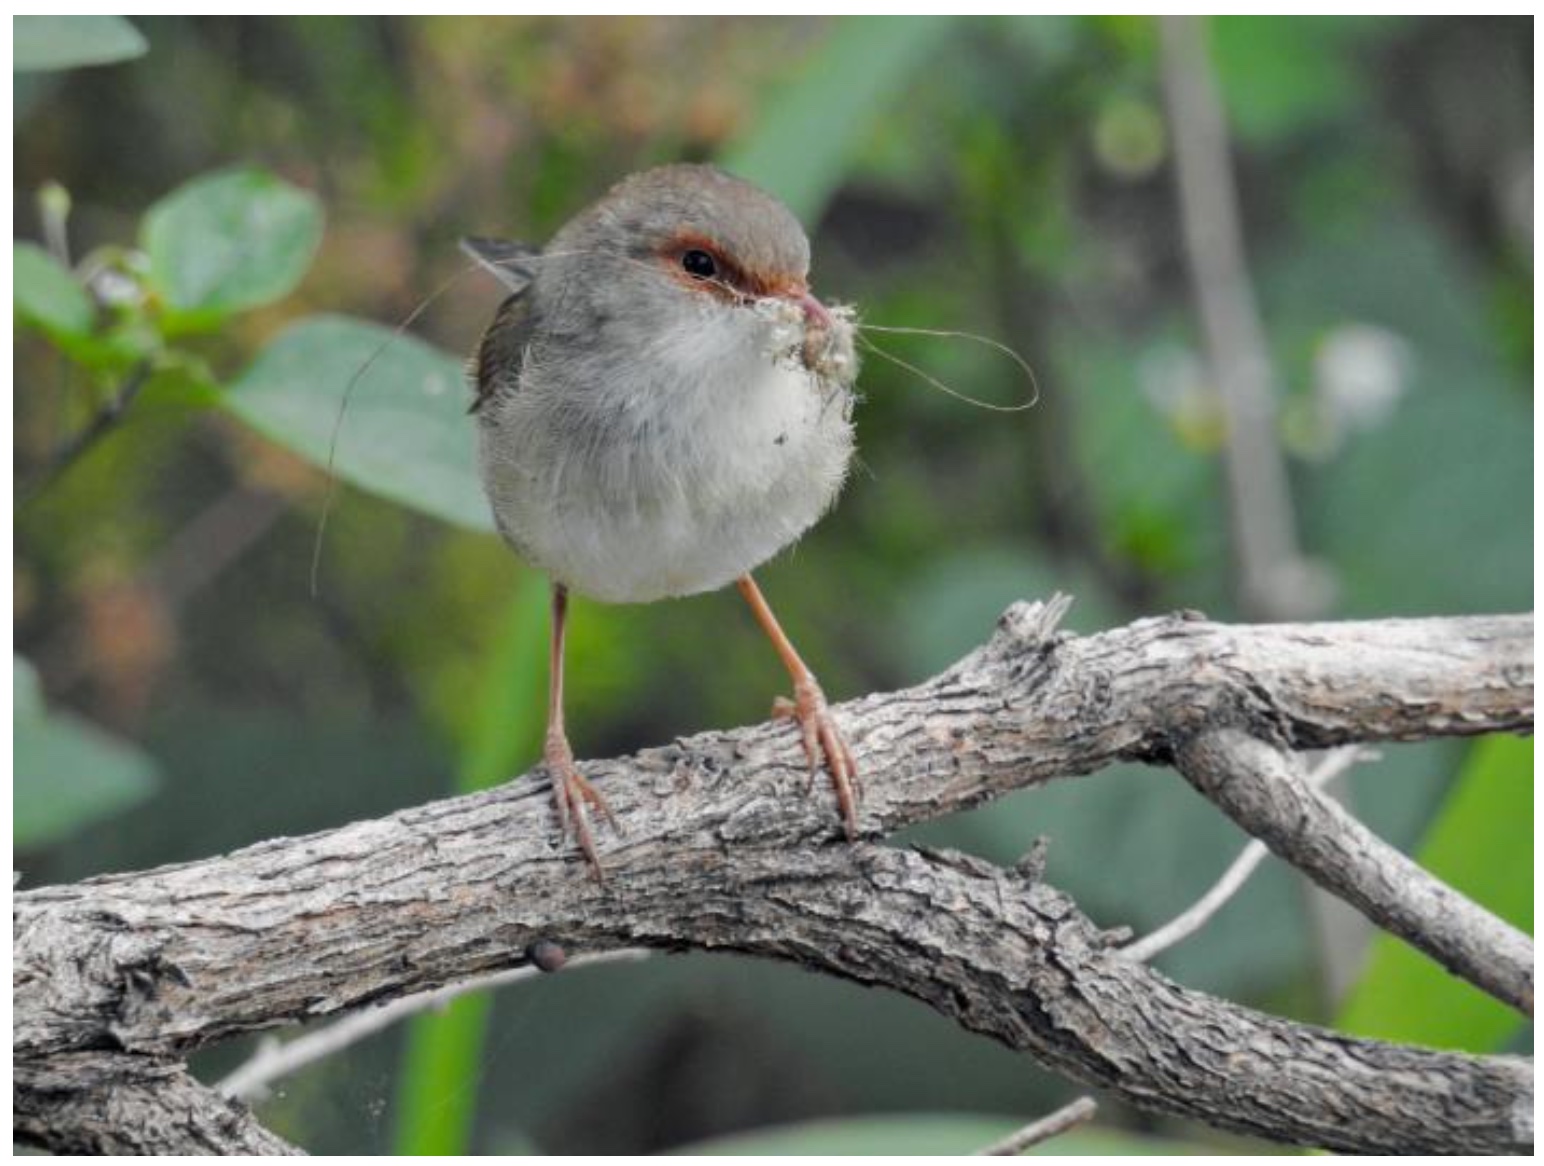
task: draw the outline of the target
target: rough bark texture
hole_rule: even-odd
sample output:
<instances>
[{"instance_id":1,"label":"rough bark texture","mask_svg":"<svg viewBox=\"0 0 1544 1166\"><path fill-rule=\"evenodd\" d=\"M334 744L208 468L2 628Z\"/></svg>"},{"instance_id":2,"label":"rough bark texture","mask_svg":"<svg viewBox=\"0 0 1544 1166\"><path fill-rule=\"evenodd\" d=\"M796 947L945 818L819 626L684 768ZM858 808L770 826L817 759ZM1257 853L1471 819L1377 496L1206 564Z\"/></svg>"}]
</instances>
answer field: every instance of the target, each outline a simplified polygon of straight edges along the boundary
<instances>
[{"instance_id":1,"label":"rough bark texture","mask_svg":"<svg viewBox=\"0 0 1544 1166\"><path fill-rule=\"evenodd\" d=\"M623 822L625 837L601 836L608 881L598 886L556 830L546 782L529 780L299 839L275 839L222 858L23 892L15 897L15 1051L19 1095L68 1053L115 1049L147 1064L235 1034L318 1018L525 961L527 946L546 938L580 951L629 946L721 948L779 958L914 996L959 1022L1143 1106L1278 1140L1356 1151L1513 1151L1531 1148L1531 1060L1461 1056L1363 1041L1261 1015L1179 986L1119 954L1062 893L967 857L845 843L828 788L808 783L798 738L783 725L693 737L628 758L583 765ZM1224 727L1286 749L1532 728L1532 625L1530 616L1230 628L1188 617L1158 618L1085 639L1054 633L1062 603L1015 606L990 643L918 688L860 699L837 710L866 780L859 821L867 840L1015 789L1133 759L1166 764L1199 735ZM28 1136L55 1149L69 1136L40 1123Z\"/></svg>"},{"instance_id":2,"label":"rough bark texture","mask_svg":"<svg viewBox=\"0 0 1544 1166\"><path fill-rule=\"evenodd\" d=\"M57 1154L129 1155L178 1154L298 1155L304 1153L263 1128L245 1106L197 1083L176 1060L107 1052L77 1052L37 1061L19 1061L15 1070L13 1122L15 1140L44 1147Z\"/></svg>"},{"instance_id":3,"label":"rough bark texture","mask_svg":"<svg viewBox=\"0 0 1544 1166\"><path fill-rule=\"evenodd\" d=\"M1226 728L1200 734L1181 745L1177 760L1180 769L1201 793L1325 888L1355 906L1376 923L1420 949L1454 972L1531 1017L1533 1009L1533 947L1529 937L1426 874L1418 865L1379 839L1332 800L1312 788L1295 758L1238 731Z\"/></svg>"}]
</instances>

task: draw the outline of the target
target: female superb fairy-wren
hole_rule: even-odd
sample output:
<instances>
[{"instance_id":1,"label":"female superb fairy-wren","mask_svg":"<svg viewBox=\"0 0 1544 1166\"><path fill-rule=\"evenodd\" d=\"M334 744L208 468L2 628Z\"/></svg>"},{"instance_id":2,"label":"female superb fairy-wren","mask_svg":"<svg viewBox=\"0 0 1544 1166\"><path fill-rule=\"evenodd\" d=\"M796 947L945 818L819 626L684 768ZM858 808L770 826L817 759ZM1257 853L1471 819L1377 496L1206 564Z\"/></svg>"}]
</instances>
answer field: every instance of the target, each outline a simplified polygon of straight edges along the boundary
<instances>
[{"instance_id":1,"label":"female superb fairy-wren","mask_svg":"<svg viewBox=\"0 0 1544 1166\"><path fill-rule=\"evenodd\" d=\"M563 720L563 647L568 591L613 603L647 602L737 585L789 671L795 698L776 703L773 714L797 721L812 772L828 769L846 834L856 836L856 766L819 685L786 637L749 572L800 536L832 505L853 454L852 387L857 372L851 311L824 306L809 290L809 241L790 209L762 190L709 165L669 165L630 176L566 224L543 250L478 238L463 245L510 289L474 359L481 474L499 531L521 557L550 576L552 587L550 699L544 754L563 830L573 833L596 879L602 874L587 807L613 819L606 801L576 768Z\"/></svg>"}]
</instances>

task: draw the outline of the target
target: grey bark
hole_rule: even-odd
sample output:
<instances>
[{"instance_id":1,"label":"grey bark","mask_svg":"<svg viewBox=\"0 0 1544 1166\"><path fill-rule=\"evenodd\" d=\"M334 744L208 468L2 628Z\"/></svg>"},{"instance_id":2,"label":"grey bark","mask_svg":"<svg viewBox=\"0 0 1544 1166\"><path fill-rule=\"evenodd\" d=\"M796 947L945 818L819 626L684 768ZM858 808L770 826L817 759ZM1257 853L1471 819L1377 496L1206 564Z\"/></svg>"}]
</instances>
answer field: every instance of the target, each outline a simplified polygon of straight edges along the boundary
<instances>
[{"instance_id":1,"label":"grey bark","mask_svg":"<svg viewBox=\"0 0 1544 1166\"><path fill-rule=\"evenodd\" d=\"M43 1146L57 1154L132 1155L155 1154L202 1155L297 1155L303 1152L261 1127L246 1107L196 1082L176 1060L104 1051L66 1053L42 1060L23 1060L16 1063L13 1100L13 1133L18 1142Z\"/></svg>"},{"instance_id":2,"label":"grey bark","mask_svg":"<svg viewBox=\"0 0 1544 1166\"><path fill-rule=\"evenodd\" d=\"M1533 1010L1533 954L1531 938L1437 881L1308 784L1298 760L1237 730L1224 728L1194 736L1179 747L1178 767L1197 789L1276 852L1387 930L1428 954L1452 971L1531 1018Z\"/></svg>"},{"instance_id":3,"label":"grey bark","mask_svg":"<svg viewBox=\"0 0 1544 1166\"><path fill-rule=\"evenodd\" d=\"M1062 893L965 856L897 850L872 841L906 824L943 815L1011 790L1133 759L1170 765L1185 743L1222 726L1286 749L1532 729L1532 622L1529 616L1231 628L1190 617L1155 618L1089 638L1054 633L1063 602L1010 608L991 642L920 687L858 700L837 710L865 777L861 843L846 845L828 788L810 793L798 737L781 724L708 734L581 768L601 788L627 832L600 841L608 882L597 886L556 829L546 782L524 781L302 838L271 840L224 857L19 893L14 901L14 1057L31 1071L74 1051L113 1049L144 1058L169 1058L239 1033L310 1020L524 962L531 944L553 939L578 952L640 946L737 950L789 961L911 995L973 1029L1143 1106L1282 1141L1356 1151L1517 1151L1531 1147L1531 1061L1433 1052L1357 1039L1265 1016L1178 986L1120 954Z\"/></svg>"}]
</instances>

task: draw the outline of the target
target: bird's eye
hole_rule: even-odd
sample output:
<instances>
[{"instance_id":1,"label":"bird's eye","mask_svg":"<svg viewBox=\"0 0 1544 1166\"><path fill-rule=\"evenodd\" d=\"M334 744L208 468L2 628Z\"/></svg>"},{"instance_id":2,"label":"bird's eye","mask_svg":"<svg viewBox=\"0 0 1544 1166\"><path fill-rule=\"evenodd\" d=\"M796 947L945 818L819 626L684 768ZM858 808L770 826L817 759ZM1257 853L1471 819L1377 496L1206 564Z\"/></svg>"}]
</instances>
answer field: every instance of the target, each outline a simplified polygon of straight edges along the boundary
<instances>
[{"instance_id":1,"label":"bird's eye","mask_svg":"<svg viewBox=\"0 0 1544 1166\"><path fill-rule=\"evenodd\" d=\"M684 252L681 258L682 268L689 274L698 279L711 279L717 274L717 265L712 255L702 249L691 249Z\"/></svg>"}]
</instances>

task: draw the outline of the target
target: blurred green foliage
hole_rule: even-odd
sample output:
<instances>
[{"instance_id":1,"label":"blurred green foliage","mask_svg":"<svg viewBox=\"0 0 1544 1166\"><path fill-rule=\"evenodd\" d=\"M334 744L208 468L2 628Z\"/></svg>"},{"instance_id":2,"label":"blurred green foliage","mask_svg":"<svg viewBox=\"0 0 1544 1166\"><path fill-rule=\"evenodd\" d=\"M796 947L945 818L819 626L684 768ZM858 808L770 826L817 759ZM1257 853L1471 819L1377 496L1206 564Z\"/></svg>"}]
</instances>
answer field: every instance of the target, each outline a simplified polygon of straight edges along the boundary
<instances>
[{"instance_id":1,"label":"blurred green foliage","mask_svg":"<svg viewBox=\"0 0 1544 1166\"><path fill-rule=\"evenodd\" d=\"M194 320L212 326L231 313L276 300L293 290L309 267L322 233L322 210L316 197L261 171L243 169L198 178L157 203L145 217L140 242L148 262L148 285L170 311L192 317L177 330L188 330Z\"/></svg>"},{"instance_id":2,"label":"blurred green foliage","mask_svg":"<svg viewBox=\"0 0 1544 1166\"><path fill-rule=\"evenodd\" d=\"M17 313L50 336L59 339L86 334L90 331L93 319L93 307L85 291L67 269L41 247L30 243L20 243L14 249L13 262L14 306Z\"/></svg>"},{"instance_id":3,"label":"blurred green foliage","mask_svg":"<svg viewBox=\"0 0 1544 1166\"><path fill-rule=\"evenodd\" d=\"M461 362L413 338L357 320L321 315L305 318L280 334L232 384L225 402L235 414L281 444L349 482L436 517L477 530L492 530L491 516L475 472L473 447L468 437L465 379Z\"/></svg>"},{"instance_id":4,"label":"blurred green foliage","mask_svg":"<svg viewBox=\"0 0 1544 1166\"><path fill-rule=\"evenodd\" d=\"M853 157L907 83L924 65L929 52L947 33L948 17L880 17L850 17L837 24L831 34L769 98L759 119L718 161L727 169L775 193L803 219L818 218L849 171Z\"/></svg>"},{"instance_id":5,"label":"blurred green foliage","mask_svg":"<svg viewBox=\"0 0 1544 1166\"><path fill-rule=\"evenodd\" d=\"M19 849L45 846L95 821L112 816L152 795L157 786L155 763L139 749L115 739L77 716L46 710L34 670L27 662L16 658L13 668L13 845Z\"/></svg>"},{"instance_id":6,"label":"blurred green foliage","mask_svg":"<svg viewBox=\"0 0 1544 1166\"><path fill-rule=\"evenodd\" d=\"M16 604L17 676L17 865L32 883L185 859L502 780L538 757L545 696L545 584L488 535L459 370L500 295L484 277L460 278L459 234L541 238L628 170L676 158L717 158L790 199L813 232L818 290L881 324L968 330L1006 339L1034 365L1041 406L1015 418L970 409L875 355L862 374L861 465L838 510L762 579L785 624L836 697L917 681L981 641L1008 601L1066 589L1080 631L1179 606L1236 616L1215 395L1200 361L1178 233L1154 25L1146 18L137 18L18 18L17 69L131 63L17 76L16 186L40 195L16 215ZM1346 617L1525 609L1531 602L1532 259L1530 26L1506 19L1227 18L1212 21L1212 53L1232 127L1250 257L1282 389L1281 425L1305 550L1331 567ZM907 1001L735 958L686 957L551 978L375 1039L289 1083L263 1116L315 1152L640 1151L816 1118L748 1143L810 1151L967 1148L1055 1105L1060 1082ZM1212 808L1164 771L1119 770L1011 798L914 835L1007 862L1048 834L1051 876L1103 923L1151 927L1195 900L1242 844ZM574 604L568 718L580 754L602 756L764 714L781 671L732 594L639 608ZM1304 1019L1477 1050L1529 1041L1509 1017L1382 937L1347 1008L1323 997L1321 968L1357 954L1316 950L1298 880L1268 866L1204 932L1160 961L1184 982ZM1355 811L1496 911L1531 921L1531 751L1491 742L1391 748L1351 782ZM1003 403L1023 397L1022 373L982 345L873 333L876 344L972 395ZM1105 1104L1097 1128L1055 1144L1155 1151L1219 1137ZM333 485L337 479L311 595L312 545ZM207 1053L213 1072L242 1048Z\"/></svg>"},{"instance_id":7,"label":"blurred green foliage","mask_svg":"<svg viewBox=\"0 0 1544 1166\"><path fill-rule=\"evenodd\" d=\"M28 15L13 17L13 66L16 71L42 71L110 63L143 55L147 47L143 37L126 19L114 16L91 16L85 17Z\"/></svg>"}]
</instances>

